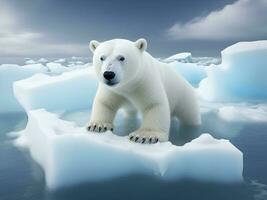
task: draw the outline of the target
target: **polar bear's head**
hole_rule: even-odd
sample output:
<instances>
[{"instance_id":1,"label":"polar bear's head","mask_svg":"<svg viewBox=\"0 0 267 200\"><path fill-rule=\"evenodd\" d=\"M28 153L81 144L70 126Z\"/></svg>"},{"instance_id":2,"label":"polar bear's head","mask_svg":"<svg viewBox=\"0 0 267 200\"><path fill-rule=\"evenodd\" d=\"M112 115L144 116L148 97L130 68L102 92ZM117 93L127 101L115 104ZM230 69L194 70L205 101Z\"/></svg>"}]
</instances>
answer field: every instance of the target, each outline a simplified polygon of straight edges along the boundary
<instances>
[{"instance_id":1,"label":"polar bear's head","mask_svg":"<svg viewBox=\"0 0 267 200\"><path fill-rule=\"evenodd\" d=\"M101 43L95 40L91 41L89 46L91 51L93 52L93 64L95 68L99 81L109 86L115 87L121 85L121 86L126 84L133 79L140 69L142 61L142 53L146 50L147 44L146 39L140 39L134 42L128 40L120 39L116 39L107 41Z\"/></svg>"}]
</instances>

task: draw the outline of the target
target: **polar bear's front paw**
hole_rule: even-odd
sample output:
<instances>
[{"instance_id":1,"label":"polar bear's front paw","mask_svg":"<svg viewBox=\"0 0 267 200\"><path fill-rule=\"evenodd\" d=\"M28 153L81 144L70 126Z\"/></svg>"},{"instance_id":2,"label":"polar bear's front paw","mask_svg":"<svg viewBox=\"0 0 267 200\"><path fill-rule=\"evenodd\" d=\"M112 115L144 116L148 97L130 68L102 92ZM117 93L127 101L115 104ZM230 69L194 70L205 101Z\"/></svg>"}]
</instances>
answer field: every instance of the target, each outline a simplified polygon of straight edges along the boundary
<instances>
[{"instance_id":1,"label":"polar bear's front paw","mask_svg":"<svg viewBox=\"0 0 267 200\"><path fill-rule=\"evenodd\" d=\"M136 131L130 134L129 137L130 140L135 142L138 143L146 143L153 144L159 142L163 142L168 140L167 135L166 133L162 132L153 131L139 130L140 131Z\"/></svg>"},{"instance_id":2,"label":"polar bear's front paw","mask_svg":"<svg viewBox=\"0 0 267 200\"><path fill-rule=\"evenodd\" d=\"M113 132L113 124L109 123L101 122L89 122L86 127L87 131L92 132L100 133L105 132L109 130Z\"/></svg>"}]
</instances>

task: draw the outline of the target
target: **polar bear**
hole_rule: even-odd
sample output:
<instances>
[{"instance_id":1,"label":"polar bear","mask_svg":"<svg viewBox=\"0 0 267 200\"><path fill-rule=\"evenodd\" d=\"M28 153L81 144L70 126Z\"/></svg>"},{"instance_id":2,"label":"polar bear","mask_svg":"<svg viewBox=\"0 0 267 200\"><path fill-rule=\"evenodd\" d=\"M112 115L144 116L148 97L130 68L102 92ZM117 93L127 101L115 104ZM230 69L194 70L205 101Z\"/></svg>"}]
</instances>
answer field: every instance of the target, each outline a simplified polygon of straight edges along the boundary
<instances>
[{"instance_id":1,"label":"polar bear","mask_svg":"<svg viewBox=\"0 0 267 200\"><path fill-rule=\"evenodd\" d=\"M167 141L169 137L170 121L171 117L177 117L182 124L191 125L200 125L201 122L199 108L193 88L188 82L175 72L166 64L161 62L154 58L146 51L147 43L146 39L139 39L135 42L123 39L114 39L100 43L95 40L91 41L89 47L93 54L93 63L99 82L97 93L94 100L91 117L86 129L91 132L104 132L108 130L113 131L113 121L117 111L123 107L133 107L142 113L142 123L140 128L129 135L129 139L135 142L142 143L154 143Z\"/></svg>"}]
</instances>

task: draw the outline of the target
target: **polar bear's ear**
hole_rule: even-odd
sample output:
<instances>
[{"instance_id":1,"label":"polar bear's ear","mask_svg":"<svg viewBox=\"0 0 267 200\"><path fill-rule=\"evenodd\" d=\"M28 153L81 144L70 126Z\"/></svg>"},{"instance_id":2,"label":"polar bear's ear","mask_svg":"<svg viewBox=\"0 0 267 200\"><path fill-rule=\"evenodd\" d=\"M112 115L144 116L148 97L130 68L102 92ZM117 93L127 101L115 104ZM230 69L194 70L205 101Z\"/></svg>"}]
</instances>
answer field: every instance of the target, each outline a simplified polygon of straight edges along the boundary
<instances>
[{"instance_id":1,"label":"polar bear's ear","mask_svg":"<svg viewBox=\"0 0 267 200\"><path fill-rule=\"evenodd\" d=\"M90 41L89 47L92 53L94 53L94 52L99 44L101 43L97 42L99 41L94 40Z\"/></svg>"},{"instance_id":2,"label":"polar bear's ear","mask_svg":"<svg viewBox=\"0 0 267 200\"><path fill-rule=\"evenodd\" d=\"M139 51L143 51L142 52L146 50L147 46L147 41L145 39L141 38L142 39L138 39L135 43L136 47L139 49L141 50Z\"/></svg>"}]
</instances>

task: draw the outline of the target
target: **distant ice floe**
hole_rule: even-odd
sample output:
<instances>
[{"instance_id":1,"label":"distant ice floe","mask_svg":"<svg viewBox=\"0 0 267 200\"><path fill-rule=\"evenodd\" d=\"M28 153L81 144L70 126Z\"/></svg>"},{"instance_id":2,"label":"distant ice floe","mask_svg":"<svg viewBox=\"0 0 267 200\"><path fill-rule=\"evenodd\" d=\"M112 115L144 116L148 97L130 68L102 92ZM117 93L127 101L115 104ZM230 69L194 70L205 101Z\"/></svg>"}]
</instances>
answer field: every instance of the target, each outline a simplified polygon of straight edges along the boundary
<instances>
[{"instance_id":1,"label":"distant ice floe","mask_svg":"<svg viewBox=\"0 0 267 200\"><path fill-rule=\"evenodd\" d=\"M192 61L191 62L201 66L205 66L218 65L221 63L221 59L220 58L212 57L192 57Z\"/></svg>"},{"instance_id":2,"label":"distant ice floe","mask_svg":"<svg viewBox=\"0 0 267 200\"><path fill-rule=\"evenodd\" d=\"M267 61L267 41L244 42L240 42L229 47L222 51L222 64L215 67L215 66L207 68L207 78L206 78L200 82L199 93L202 98L211 101L261 101L267 99L267 69L266 65Z\"/></svg>"},{"instance_id":3,"label":"distant ice floe","mask_svg":"<svg viewBox=\"0 0 267 200\"><path fill-rule=\"evenodd\" d=\"M54 61L56 63L65 63L66 62L66 58L61 58Z\"/></svg>"},{"instance_id":4,"label":"distant ice floe","mask_svg":"<svg viewBox=\"0 0 267 200\"><path fill-rule=\"evenodd\" d=\"M243 154L227 140L219 139L215 139L210 135L206 133L183 146L174 146L169 142L153 144L139 144L129 141L128 137L121 137L108 132L101 134L88 133L83 127L78 127L73 123L62 120L55 114L50 113L42 109L28 111L28 122L27 126L15 143L20 146L27 147L35 161L41 165L44 170L46 181L48 188L53 189L86 182L103 181L118 177L136 174L141 174L155 176L163 180L191 179L204 181L227 182L237 182L242 181L243 161Z\"/></svg>"},{"instance_id":5,"label":"distant ice floe","mask_svg":"<svg viewBox=\"0 0 267 200\"><path fill-rule=\"evenodd\" d=\"M168 63L171 62L175 61L180 62L186 62L184 63L192 62L192 57L191 53L187 52L182 52L184 53L179 53L169 57L164 60L164 61Z\"/></svg>"},{"instance_id":6,"label":"distant ice floe","mask_svg":"<svg viewBox=\"0 0 267 200\"><path fill-rule=\"evenodd\" d=\"M35 64L36 64L36 61L35 61L31 59L27 59L25 62L26 65Z\"/></svg>"},{"instance_id":7,"label":"distant ice floe","mask_svg":"<svg viewBox=\"0 0 267 200\"><path fill-rule=\"evenodd\" d=\"M69 68L62 65L61 63L50 62L46 64L47 70L48 68L48 73L59 74L69 71L71 71L71 69L69 69Z\"/></svg>"},{"instance_id":8,"label":"distant ice floe","mask_svg":"<svg viewBox=\"0 0 267 200\"><path fill-rule=\"evenodd\" d=\"M194 64L202 66L217 65L221 63L221 59L220 58L210 57L193 57L191 53L189 52L182 52L169 57L165 59L159 59L162 61L168 63L174 62L174 61L182 63L194 63Z\"/></svg>"},{"instance_id":9,"label":"distant ice floe","mask_svg":"<svg viewBox=\"0 0 267 200\"><path fill-rule=\"evenodd\" d=\"M45 64L49 62L48 60L44 58L41 58L36 62L39 63Z\"/></svg>"}]
</instances>

